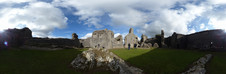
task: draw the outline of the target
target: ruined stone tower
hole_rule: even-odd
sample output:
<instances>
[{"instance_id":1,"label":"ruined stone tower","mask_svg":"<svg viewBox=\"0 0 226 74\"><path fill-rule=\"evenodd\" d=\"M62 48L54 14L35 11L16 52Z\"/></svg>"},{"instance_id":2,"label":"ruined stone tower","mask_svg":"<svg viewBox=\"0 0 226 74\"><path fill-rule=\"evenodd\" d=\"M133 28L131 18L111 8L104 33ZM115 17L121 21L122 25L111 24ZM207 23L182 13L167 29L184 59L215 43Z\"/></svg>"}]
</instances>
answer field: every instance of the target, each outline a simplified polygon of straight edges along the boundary
<instances>
[{"instance_id":1,"label":"ruined stone tower","mask_svg":"<svg viewBox=\"0 0 226 74\"><path fill-rule=\"evenodd\" d=\"M78 36L76 33L72 33L72 41L73 39L75 43L75 47L81 47L81 45L79 41Z\"/></svg>"},{"instance_id":2,"label":"ruined stone tower","mask_svg":"<svg viewBox=\"0 0 226 74\"><path fill-rule=\"evenodd\" d=\"M160 47L166 47L164 40L164 30L161 30L161 41L160 39L161 42Z\"/></svg>"},{"instance_id":3,"label":"ruined stone tower","mask_svg":"<svg viewBox=\"0 0 226 74\"><path fill-rule=\"evenodd\" d=\"M146 41L148 38L146 35L142 34L141 39L140 43L141 41L141 43Z\"/></svg>"},{"instance_id":4,"label":"ruined stone tower","mask_svg":"<svg viewBox=\"0 0 226 74\"><path fill-rule=\"evenodd\" d=\"M76 33L72 33L72 40L78 39L78 35Z\"/></svg>"},{"instance_id":5,"label":"ruined stone tower","mask_svg":"<svg viewBox=\"0 0 226 74\"><path fill-rule=\"evenodd\" d=\"M124 40L125 42L124 47L127 48L128 48L128 44L130 44L130 47L133 48L135 44L138 46L138 38L133 32L133 28L130 28L129 32L130 33L126 35Z\"/></svg>"}]
</instances>

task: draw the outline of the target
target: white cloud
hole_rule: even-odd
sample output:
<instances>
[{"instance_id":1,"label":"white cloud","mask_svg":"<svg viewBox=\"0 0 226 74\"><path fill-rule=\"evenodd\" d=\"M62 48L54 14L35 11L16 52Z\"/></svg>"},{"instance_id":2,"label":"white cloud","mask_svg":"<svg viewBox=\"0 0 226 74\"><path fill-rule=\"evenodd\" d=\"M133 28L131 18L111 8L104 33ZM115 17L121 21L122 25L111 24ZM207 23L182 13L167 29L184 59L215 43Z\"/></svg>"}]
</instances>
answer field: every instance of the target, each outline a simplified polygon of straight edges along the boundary
<instances>
[{"instance_id":1,"label":"white cloud","mask_svg":"<svg viewBox=\"0 0 226 74\"><path fill-rule=\"evenodd\" d=\"M55 36L51 35L47 37L50 38L64 38L66 37L60 36Z\"/></svg>"},{"instance_id":2,"label":"white cloud","mask_svg":"<svg viewBox=\"0 0 226 74\"><path fill-rule=\"evenodd\" d=\"M203 23L201 24L200 25L200 29L204 29L205 28L205 24Z\"/></svg>"},{"instance_id":3,"label":"white cloud","mask_svg":"<svg viewBox=\"0 0 226 74\"><path fill-rule=\"evenodd\" d=\"M124 39L127 34L128 33L121 33L123 34L119 33L115 33L114 36L114 38L120 35L122 35L123 39Z\"/></svg>"},{"instance_id":4,"label":"white cloud","mask_svg":"<svg viewBox=\"0 0 226 74\"><path fill-rule=\"evenodd\" d=\"M139 42L141 39L139 36L138 38Z\"/></svg>"},{"instance_id":5,"label":"white cloud","mask_svg":"<svg viewBox=\"0 0 226 74\"><path fill-rule=\"evenodd\" d=\"M67 19L64 15L61 10L48 3L42 2L32 2L28 4L21 8L16 8L8 7L0 9L0 17L1 25L0 30L6 29L9 28L17 28L28 27L32 30L33 34L33 36L41 37L45 37L49 36L54 29L57 28L61 29L66 27L67 23Z\"/></svg>"},{"instance_id":6,"label":"white cloud","mask_svg":"<svg viewBox=\"0 0 226 74\"><path fill-rule=\"evenodd\" d=\"M122 35L123 41L124 44L124 39L127 34L128 33L115 33L114 35L114 39L115 38L120 35ZM139 37L138 38L139 40Z\"/></svg>"},{"instance_id":7,"label":"white cloud","mask_svg":"<svg viewBox=\"0 0 226 74\"><path fill-rule=\"evenodd\" d=\"M152 23L143 25L141 29L139 31L140 33L145 34L149 36L155 36L155 34L160 34L161 30L164 30L166 36L170 36L174 32L185 34L189 33L190 31L188 29L188 24L192 21L198 16L201 16L203 12L207 11L207 7L206 9L205 6L198 6L190 4L186 4L188 5L185 5L186 10L182 9L178 10L164 9L154 12L150 13L153 15L152 21L151 19Z\"/></svg>"},{"instance_id":8,"label":"white cloud","mask_svg":"<svg viewBox=\"0 0 226 74\"><path fill-rule=\"evenodd\" d=\"M208 24L214 25L212 26L217 29L222 29L226 30L226 18L224 19L219 20L219 19L213 17L211 18L210 19L210 20Z\"/></svg>"},{"instance_id":9,"label":"white cloud","mask_svg":"<svg viewBox=\"0 0 226 74\"><path fill-rule=\"evenodd\" d=\"M200 1L200 3L196 4L197 0L55 0L51 3L39 2L35 0L0 0L0 7L2 3L6 5L8 4L12 4L4 8L0 8L0 17L1 25L0 30L4 29L18 27L16 28L29 27L33 32L34 36L42 36L40 37L50 36L52 31L56 28L62 28L66 27L66 23L67 19L59 8L55 8L58 6L61 7L65 7L69 9L77 9L73 13L74 15L79 16L79 21L81 21L85 24L89 26L94 26L98 28L104 27L106 25L102 25L102 22L107 22L101 17L107 16L112 24L114 24L110 26L119 25L124 25L129 26L138 27L138 32L148 35L150 37L160 33L161 29L165 31L165 35L168 36L175 32L186 34L190 33L195 32L195 29L188 30L188 25L198 17L208 18L208 24L201 24L199 29L208 29L207 25L211 25L215 28L220 29L226 29L225 23L226 19L226 0L208 0ZM21 7L14 8L10 7L14 4L24 3L25 1L29 4ZM121 33L116 33L117 35Z\"/></svg>"},{"instance_id":10,"label":"white cloud","mask_svg":"<svg viewBox=\"0 0 226 74\"><path fill-rule=\"evenodd\" d=\"M37 1L35 0L0 0L0 3L19 3L30 2Z\"/></svg>"},{"instance_id":11,"label":"white cloud","mask_svg":"<svg viewBox=\"0 0 226 74\"><path fill-rule=\"evenodd\" d=\"M114 24L117 25L121 25L136 26L141 25L145 23L146 21L147 23L147 18L148 18L145 13L132 9L128 9L128 11L123 13L113 13L109 14L109 16Z\"/></svg>"},{"instance_id":12,"label":"white cloud","mask_svg":"<svg viewBox=\"0 0 226 74\"><path fill-rule=\"evenodd\" d=\"M84 21L86 25L92 26L92 25L98 28L105 26L100 24L100 23L106 21L101 19L102 16L108 16L113 24L113 26L116 25L123 25L132 26L140 28L138 31L149 36L154 36L155 34L159 34L162 28L164 30L166 35L168 36L175 32L183 33L187 34L189 31L187 28L189 23L199 16L202 16L203 13L211 9L212 5L208 3L204 2L199 5L197 5L194 3L189 3L188 4L189 0L140 0L91 0L93 1L87 0L54 0L53 3L54 5L69 8L67 9L75 8L76 10L74 13L75 15L80 16L80 21ZM171 8L175 7L176 3L180 3L183 8L173 9Z\"/></svg>"},{"instance_id":13,"label":"white cloud","mask_svg":"<svg viewBox=\"0 0 226 74\"><path fill-rule=\"evenodd\" d=\"M89 37L92 37L92 33L88 33L84 36L80 38L83 39L85 39Z\"/></svg>"},{"instance_id":14,"label":"white cloud","mask_svg":"<svg viewBox=\"0 0 226 74\"><path fill-rule=\"evenodd\" d=\"M197 30L193 29L189 31L188 30L188 34L195 33L196 31Z\"/></svg>"},{"instance_id":15,"label":"white cloud","mask_svg":"<svg viewBox=\"0 0 226 74\"><path fill-rule=\"evenodd\" d=\"M49 38L65 38L70 39L73 38L69 35L61 36L52 35L52 34L47 37Z\"/></svg>"},{"instance_id":16,"label":"white cloud","mask_svg":"<svg viewBox=\"0 0 226 74\"><path fill-rule=\"evenodd\" d=\"M226 0L207 0L209 3L214 4L218 4L216 5L221 4L226 4Z\"/></svg>"},{"instance_id":17,"label":"white cloud","mask_svg":"<svg viewBox=\"0 0 226 74\"><path fill-rule=\"evenodd\" d=\"M182 1L184 0L157 0L159 1L151 0L148 1L144 0L91 0L93 1L87 0L54 0L53 4L57 6L67 7L68 8L76 8L75 15L80 16L80 20L83 21L90 26L93 25L98 28L103 27L103 25L100 25L100 22L105 20L101 20L101 17L105 14L109 17L114 25L120 25L137 26L141 26L146 23L149 22L150 16L146 12L146 11L149 12L155 10L162 9L162 7L167 7L167 8L171 7L178 1L184 2ZM143 10L145 11L142 11Z\"/></svg>"},{"instance_id":18,"label":"white cloud","mask_svg":"<svg viewBox=\"0 0 226 74\"><path fill-rule=\"evenodd\" d=\"M219 5L214 8L216 9L212 9L214 10L207 12L209 13L205 13L207 14L207 18L209 19L208 24L212 26L214 27L212 28L219 29L224 29L225 31L226 27L226 7L225 9L226 5L226 2L225 5L221 5L223 6Z\"/></svg>"},{"instance_id":19,"label":"white cloud","mask_svg":"<svg viewBox=\"0 0 226 74\"><path fill-rule=\"evenodd\" d=\"M115 33L114 36L115 39L117 37L122 34L119 33Z\"/></svg>"}]
</instances>

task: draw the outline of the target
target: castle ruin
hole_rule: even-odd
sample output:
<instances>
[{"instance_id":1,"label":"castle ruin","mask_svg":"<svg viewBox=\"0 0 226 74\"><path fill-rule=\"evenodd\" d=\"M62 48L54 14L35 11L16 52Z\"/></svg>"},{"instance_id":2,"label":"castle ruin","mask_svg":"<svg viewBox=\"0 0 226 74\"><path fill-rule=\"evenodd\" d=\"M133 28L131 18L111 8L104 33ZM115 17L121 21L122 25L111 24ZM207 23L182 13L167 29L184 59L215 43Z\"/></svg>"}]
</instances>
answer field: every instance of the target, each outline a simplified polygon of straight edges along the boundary
<instances>
[{"instance_id":1,"label":"castle ruin","mask_svg":"<svg viewBox=\"0 0 226 74\"><path fill-rule=\"evenodd\" d=\"M125 40L125 44L124 47L127 48L128 48L129 44L131 48L133 48L135 44L136 46L137 44L136 48L138 45L138 38L133 32L133 28L130 28L129 32L125 37L124 42Z\"/></svg>"},{"instance_id":2,"label":"castle ruin","mask_svg":"<svg viewBox=\"0 0 226 74\"><path fill-rule=\"evenodd\" d=\"M146 48L155 47L162 47L166 48L166 47L170 48L187 49L200 49L205 50L212 49L210 50L217 49L224 49L226 46L226 34L224 30L217 29L215 30L209 30L198 32L191 34L187 35L179 34L175 32L170 36L166 38L164 38L164 32L165 31L161 30L161 34L157 34L154 38L147 38L147 36L143 34L142 33L141 40L142 41L138 41L138 37L133 33L133 28L130 28L129 33L125 36L124 40L124 44L122 35L117 36L119 37L114 38L114 32L110 30L104 29L106 30L98 30L93 32L92 37L90 37L86 39L78 39L78 35L75 33L72 34L72 39L62 38L40 38L32 37L32 31L28 28L24 28L22 29L9 29L2 33L0 33L0 44L1 48L5 47L4 43L7 42L7 46L9 47L30 46L54 48L84 48L82 47L89 48L89 47L96 48L102 48L106 49L119 48L128 48L129 43L131 48L133 48L136 44L136 47Z\"/></svg>"}]
</instances>

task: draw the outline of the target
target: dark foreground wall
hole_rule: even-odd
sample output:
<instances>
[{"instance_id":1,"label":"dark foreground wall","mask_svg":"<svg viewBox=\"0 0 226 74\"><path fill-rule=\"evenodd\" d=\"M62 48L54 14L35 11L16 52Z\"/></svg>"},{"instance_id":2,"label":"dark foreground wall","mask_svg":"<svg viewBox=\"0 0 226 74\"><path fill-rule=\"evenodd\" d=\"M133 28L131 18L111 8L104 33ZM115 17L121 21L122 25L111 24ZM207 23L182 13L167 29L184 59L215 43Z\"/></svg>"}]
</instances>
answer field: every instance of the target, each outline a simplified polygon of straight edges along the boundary
<instances>
[{"instance_id":1,"label":"dark foreground wall","mask_svg":"<svg viewBox=\"0 0 226 74\"><path fill-rule=\"evenodd\" d=\"M225 30L221 30L217 29L218 30L209 30L195 33L187 35L177 34L175 33L171 36L165 39L165 43L169 46L168 47L174 48L189 49L225 49L226 45L225 42L226 44L226 35L224 31Z\"/></svg>"},{"instance_id":2,"label":"dark foreground wall","mask_svg":"<svg viewBox=\"0 0 226 74\"><path fill-rule=\"evenodd\" d=\"M4 46L4 42L8 42L7 43L7 47L16 47L20 46L24 44L24 40L25 41L31 38L32 38L32 33L30 29L28 28L25 28L21 29L10 29L3 31L5 32L0 33L0 48L5 48L6 46L5 44Z\"/></svg>"},{"instance_id":3,"label":"dark foreground wall","mask_svg":"<svg viewBox=\"0 0 226 74\"><path fill-rule=\"evenodd\" d=\"M204 31L193 34L187 35L187 47L190 48L201 48L205 49L209 48L222 49L225 47L225 41L226 37L225 39L226 35L225 32L222 30L210 30L208 31Z\"/></svg>"}]
</instances>

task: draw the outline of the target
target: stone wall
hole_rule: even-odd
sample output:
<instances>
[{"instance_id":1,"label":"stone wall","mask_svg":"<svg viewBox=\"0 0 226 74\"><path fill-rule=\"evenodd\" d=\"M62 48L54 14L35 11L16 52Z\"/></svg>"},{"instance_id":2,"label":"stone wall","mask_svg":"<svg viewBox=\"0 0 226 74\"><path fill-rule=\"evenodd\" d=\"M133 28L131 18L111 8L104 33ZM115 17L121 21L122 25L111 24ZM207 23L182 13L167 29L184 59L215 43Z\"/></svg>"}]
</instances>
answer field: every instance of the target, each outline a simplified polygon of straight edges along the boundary
<instances>
[{"instance_id":1,"label":"stone wall","mask_svg":"<svg viewBox=\"0 0 226 74\"><path fill-rule=\"evenodd\" d=\"M165 45L164 31L162 30L161 29L161 34L154 35L156 36L154 38L150 38L145 40L145 43L148 44L148 43L153 44L152 48L153 46L154 48L154 44L158 45L158 47L167 47L166 43Z\"/></svg>"},{"instance_id":2,"label":"stone wall","mask_svg":"<svg viewBox=\"0 0 226 74\"><path fill-rule=\"evenodd\" d=\"M114 33L110 30L104 29L106 30L99 30L95 31L92 33L92 37L90 37L86 39L81 39L79 40L83 47L87 48L91 47L92 48L104 48L108 49L117 48L123 48L123 40L122 35L117 36L119 37L114 38Z\"/></svg>"},{"instance_id":3,"label":"stone wall","mask_svg":"<svg viewBox=\"0 0 226 74\"><path fill-rule=\"evenodd\" d=\"M226 35L224 31L222 30L207 30L209 31L204 31L192 34L186 36L187 40L187 48L199 48L206 49L211 48L219 49L223 49L224 46L225 48L225 42L226 38L225 40ZM211 41L212 43L212 48L211 46Z\"/></svg>"},{"instance_id":4,"label":"stone wall","mask_svg":"<svg viewBox=\"0 0 226 74\"><path fill-rule=\"evenodd\" d=\"M122 35L117 36L119 37L114 38L113 44L113 48L123 48L123 39Z\"/></svg>"},{"instance_id":5,"label":"stone wall","mask_svg":"<svg viewBox=\"0 0 226 74\"><path fill-rule=\"evenodd\" d=\"M24 46L28 47L31 46L31 47L33 46L37 47L52 48L77 48L81 47L81 45L79 41L78 37L79 36L75 33L72 34L72 39L62 38L31 38L25 41Z\"/></svg>"},{"instance_id":6,"label":"stone wall","mask_svg":"<svg viewBox=\"0 0 226 74\"><path fill-rule=\"evenodd\" d=\"M0 49L6 49L7 46L4 44L5 38L3 34L4 33L0 33Z\"/></svg>"},{"instance_id":7,"label":"stone wall","mask_svg":"<svg viewBox=\"0 0 226 74\"><path fill-rule=\"evenodd\" d=\"M73 46L78 47L82 47L80 42L78 38L78 35L75 33L72 34L72 39L75 43L74 42L75 45Z\"/></svg>"},{"instance_id":8,"label":"stone wall","mask_svg":"<svg viewBox=\"0 0 226 74\"><path fill-rule=\"evenodd\" d=\"M144 48L148 48L152 47L152 44L150 43L145 43L145 42L148 38L146 35L142 34L141 37L141 39L139 43L138 47Z\"/></svg>"},{"instance_id":9,"label":"stone wall","mask_svg":"<svg viewBox=\"0 0 226 74\"><path fill-rule=\"evenodd\" d=\"M79 42L76 40L69 39L63 38L34 38L27 40L24 45L27 46L32 46L41 47L56 48L69 48L80 47L80 42Z\"/></svg>"},{"instance_id":10,"label":"stone wall","mask_svg":"<svg viewBox=\"0 0 226 74\"><path fill-rule=\"evenodd\" d=\"M93 38L89 37L86 39L80 39L79 42L81 43L81 47L87 48L91 47L90 43L91 45L91 39Z\"/></svg>"},{"instance_id":11,"label":"stone wall","mask_svg":"<svg viewBox=\"0 0 226 74\"><path fill-rule=\"evenodd\" d=\"M16 47L20 46L24 44L24 40L25 41L28 39L32 38L32 31L28 28L24 27L26 28L20 29L15 29L17 28L5 30L4 32L0 34L0 46L5 46L4 43L5 41L8 42L8 47Z\"/></svg>"},{"instance_id":12,"label":"stone wall","mask_svg":"<svg viewBox=\"0 0 226 74\"><path fill-rule=\"evenodd\" d=\"M169 47L175 48L179 48L183 49L187 48L188 49L224 49L225 45L226 47L225 41L226 43L226 37L225 39L226 35L225 32L222 30L216 29L218 30L211 30L203 31L187 35L184 35L175 33L171 36L165 39L166 43Z\"/></svg>"},{"instance_id":13,"label":"stone wall","mask_svg":"<svg viewBox=\"0 0 226 74\"><path fill-rule=\"evenodd\" d=\"M133 28L130 28L129 32L130 33L126 35L124 40L125 42L125 46L123 47L128 48L129 43L130 45L130 47L133 48L135 44L138 46L138 38L133 32Z\"/></svg>"},{"instance_id":14,"label":"stone wall","mask_svg":"<svg viewBox=\"0 0 226 74\"><path fill-rule=\"evenodd\" d=\"M171 46L170 44L169 47L176 48L183 48L181 46L185 43L182 43L182 42L184 35L182 34L177 34L175 31L171 37L170 42Z\"/></svg>"},{"instance_id":15,"label":"stone wall","mask_svg":"<svg viewBox=\"0 0 226 74\"><path fill-rule=\"evenodd\" d=\"M148 38L146 35L142 34L141 37L140 43L145 42Z\"/></svg>"},{"instance_id":16,"label":"stone wall","mask_svg":"<svg viewBox=\"0 0 226 74\"><path fill-rule=\"evenodd\" d=\"M91 42L90 43L92 44L90 44L92 48L104 48L109 49L113 48L113 44L114 34L112 31L106 29L104 30L98 30L93 32Z\"/></svg>"},{"instance_id":17,"label":"stone wall","mask_svg":"<svg viewBox=\"0 0 226 74\"><path fill-rule=\"evenodd\" d=\"M157 43L157 39L155 38L149 38L144 42L147 43L151 43L152 44Z\"/></svg>"}]
</instances>

